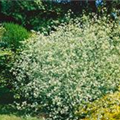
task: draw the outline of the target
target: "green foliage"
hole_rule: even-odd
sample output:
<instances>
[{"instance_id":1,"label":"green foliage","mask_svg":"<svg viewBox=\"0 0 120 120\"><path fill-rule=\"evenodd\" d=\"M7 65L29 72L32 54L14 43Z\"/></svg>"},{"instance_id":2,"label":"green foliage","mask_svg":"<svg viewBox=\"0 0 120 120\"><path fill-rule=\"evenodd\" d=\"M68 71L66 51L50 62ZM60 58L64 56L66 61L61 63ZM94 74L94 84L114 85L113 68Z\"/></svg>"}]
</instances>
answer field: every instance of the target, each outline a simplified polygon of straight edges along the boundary
<instances>
[{"instance_id":1,"label":"green foliage","mask_svg":"<svg viewBox=\"0 0 120 120\"><path fill-rule=\"evenodd\" d=\"M114 12L114 10L119 10L120 1L118 0L115 0L111 1L106 1L106 5L105 3L106 8L108 8L108 12L111 13L109 12Z\"/></svg>"},{"instance_id":2,"label":"green foliage","mask_svg":"<svg viewBox=\"0 0 120 120\"><path fill-rule=\"evenodd\" d=\"M52 18L49 19L36 17L36 19L31 19L31 25L34 26L34 28L33 26L34 30L38 31L45 34L46 35L47 35L52 31L56 31L56 29L59 25L63 23L64 24L65 23L69 23L69 22L71 18L70 19L71 11L68 11L67 15L66 13L65 16L57 18L58 19L50 19Z\"/></svg>"},{"instance_id":3,"label":"green foliage","mask_svg":"<svg viewBox=\"0 0 120 120\"><path fill-rule=\"evenodd\" d=\"M0 50L0 70L4 68L6 66L7 66L8 61L10 60L10 56L12 56L12 52L9 50ZM6 64L5 65L5 63L6 63Z\"/></svg>"},{"instance_id":4,"label":"green foliage","mask_svg":"<svg viewBox=\"0 0 120 120\"><path fill-rule=\"evenodd\" d=\"M5 76L2 74L5 74L6 68L9 68L11 58L12 54L12 52L11 51L6 49L5 51L4 47L7 45L3 42L2 41L3 35L5 31L6 30L2 27L0 27L0 82L1 86L5 85L7 81L5 79L3 76ZM7 72L8 74L8 71Z\"/></svg>"},{"instance_id":5,"label":"green foliage","mask_svg":"<svg viewBox=\"0 0 120 120\"><path fill-rule=\"evenodd\" d=\"M52 20L58 18L61 11L62 11L59 6L58 4L57 6L50 1L43 1L39 0L29 1L10 1L2 0L1 2L0 0L1 4L1 12L6 15L10 17L10 18L15 20L13 22L15 21L21 24L29 29L40 30L41 30L41 27L46 27L45 23L44 23L45 21L47 25L51 25L49 24L49 20L52 19Z\"/></svg>"},{"instance_id":6,"label":"green foliage","mask_svg":"<svg viewBox=\"0 0 120 120\"><path fill-rule=\"evenodd\" d=\"M41 4L42 4L41 1L42 0L27 1L9 1L1 0L1 9L2 13L6 14L7 15L11 16L17 20L20 20L24 25L25 20L24 22L26 16L24 14L25 11L28 11L35 10L42 7L43 8Z\"/></svg>"},{"instance_id":7,"label":"green foliage","mask_svg":"<svg viewBox=\"0 0 120 120\"><path fill-rule=\"evenodd\" d=\"M6 30L2 27L0 27L0 41L1 41L3 34L5 31Z\"/></svg>"},{"instance_id":8,"label":"green foliage","mask_svg":"<svg viewBox=\"0 0 120 120\"><path fill-rule=\"evenodd\" d=\"M120 118L120 91L117 91L117 92L109 94L108 94L100 99L99 99L95 101L90 103L83 106L80 106L78 111L76 111L76 115L81 116L79 117L83 116L82 117L84 116L84 119L80 119L83 120L99 120L97 119L102 120L119 120Z\"/></svg>"},{"instance_id":9,"label":"green foliage","mask_svg":"<svg viewBox=\"0 0 120 120\"><path fill-rule=\"evenodd\" d=\"M42 33L44 28L48 33L50 30L49 26L50 28L53 24L54 23L54 19L55 21L63 18L64 20L64 15L70 8L74 13L74 14L79 16L82 12L84 10L88 12L86 13L90 13L91 11L91 10L99 14L99 16L101 12L103 8L104 7L101 7L97 9L95 5L95 0L93 1L88 2L86 1L71 1L71 3L65 4L58 4L50 0L50 1L43 0L25 1L16 0L16 1L1 0L0 2L1 8L1 13L7 16L11 21L20 23L21 24L29 29L33 29L38 31L42 31ZM114 11L114 9L118 9L120 4L119 0L115 0L111 1L104 1L105 5L104 5L107 9L107 13L110 13ZM54 25L56 25L55 23Z\"/></svg>"},{"instance_id":10,"label":"green foliage","mask_svg":"<svg viewBox=\"0 0 120 120\"><path fill-rule=\"evenodd\" d=\"M9 71L13 63L14 59L14 53L10 51L12 50L3 49L5 50L1 49L0 50L0 82L1 86L10 86L10 83L11 75Z\"/></svg>"},{"instance_id":11,"label":"green foliage","mask_svg":"<svg viewBox=\"0 0 120 120\"><path fill-rule=\"evenodd\" d=\"M4 42L8 45L9 48L11 48L11 50L16 50L21 47L21 41L23 41L29 37L29 32L24 28L16 24L10 23L4 23L3 25L6 31L5 31L3 35L2 40Z\"/></svg>"},{"instance_id":12,"label":"green foliage","mask_svg":"<svg viewBox=\"0 0 120 120\"><path fill-rule=\"evenodd\" d=\"M29 42L26 42L26 47L20 56L20 59L16 61L12 70L13 73L17 80L13 82L16 92L16 98L24 98L24 101L20 104L18 104L18 109L20 110L24 109L29 112L31 111L38 112L44 112L49 120L59 120L57 119L64 120L77 119L74 113L78 105L83 105L88 102L92 101L99 98L105 94L116 91L120 81L119 77L120 75L120 37L117 33L119 32L120 26L115 23L108 24L105 17L99 20L96 20L95 17L89 21L87 17L83 25L82 23L75 19L76 24L71 23L65 26L60 26L57 31L52 33L48 37L41 34L30 38ZM116 24L114 29L114 24Z\"/></svg>"},{"instance_id":13,"label":"green foliage","mask_svg":"<svg viewBox=\"0 0 120 120\"><path fill-rule=\"evenodd\" d=\"M12 10L12 8L10 8L12 3L13 4L13 6L16 5L16 8L19 7L19 9L25 10L26 9L26 10L35 10L35 9L42 8L43 9L43 7L42 7L42 1L41 0L35 0L30 2L29 1L15 1L14 3L13 1L4 1L4 0L2 0L1 4L2 4L4 12L6 9L8 10L10 8L10 10ZM6 6L8 7L6 8ZM8 6L7 5L8 5ZM12 13L11 13L12 14Z\"/></svg>"},{"instance_id":14,"label":"green foliage","mask_svg":"<svg viewBox=\"0 0 120 120\"><path fill-rule=\"evenodd\" d=\"M18 50L21 46L21 43L19 42L23 41L28 38L29 34L26 29L16 24L10 23L4 23L3 26L5 27L0 27L0 82L1 86L9 86L11 89L11 79L13 79L11 73L9 71L11 67L15 60L15 53L13 52L16 52L16 55Z\"/></svg>"}]
</instances>

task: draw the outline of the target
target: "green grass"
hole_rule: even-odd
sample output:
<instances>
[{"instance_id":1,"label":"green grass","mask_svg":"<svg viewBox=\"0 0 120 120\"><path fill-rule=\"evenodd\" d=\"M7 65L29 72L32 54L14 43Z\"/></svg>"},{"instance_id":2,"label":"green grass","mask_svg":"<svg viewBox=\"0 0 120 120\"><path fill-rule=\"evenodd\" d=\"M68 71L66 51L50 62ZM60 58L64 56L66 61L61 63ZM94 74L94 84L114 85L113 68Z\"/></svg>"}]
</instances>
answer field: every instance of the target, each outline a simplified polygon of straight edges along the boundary
<instances>
[{"instance_id":1,"label":"green grass","mask_svg":"<svg viewBox=\"0 0 120 120\"><path fill-rule=\"evenodd\" d=\"M0 120L42 120L41 118L29 117L31 116L24 117L20 117L13 115L0 115Z\"/></svg>"},{"instance_id":2,"label":"green grass","mask_svg":"<svg viewBox=\"0 0 120 120\"><path fill-rule=\"evenodd\" d=\"M40 118L29 116L25 115L27 116L23 115L25 113L22 114L18 112L20 111L17 111L14 109L8 104L4 105L0 105L0 120L43 120L43 119L39 117Z\"/></svg>"},{"instance_id":3,"label":"green grass","mask_svg":"<svg viewBox=\"0 0 120 120\"><path fill-rule=\"evenodd\" d=\"M43 119L39 117L40 118L29 116L26 115L26 116L20 113L18 112L20 111L17 111L14 109L8 104L4 105L0 105L0 120L43 120Z\"/></svg>"}]
</instances>

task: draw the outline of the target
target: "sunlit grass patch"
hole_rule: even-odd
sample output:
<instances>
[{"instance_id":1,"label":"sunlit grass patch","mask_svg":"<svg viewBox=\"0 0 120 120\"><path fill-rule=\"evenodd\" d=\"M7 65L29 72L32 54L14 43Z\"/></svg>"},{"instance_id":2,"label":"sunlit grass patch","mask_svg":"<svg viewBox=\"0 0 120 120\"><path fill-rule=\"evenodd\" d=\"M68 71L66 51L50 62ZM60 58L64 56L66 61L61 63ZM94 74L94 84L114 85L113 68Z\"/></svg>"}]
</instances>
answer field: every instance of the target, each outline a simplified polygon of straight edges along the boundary
<instances>
[{"instance_id":1,"label":"sunlit grass patch","mask_svg":"<svg viewBox=\"0 0 120 120\"><path fill-rule=\"evenodd\" d=\"M32 117L28 117L30 116L26 117L20 117L13 115L0 115L0 120L41 120L43 119Z\"/></svg>"}]
</instances>

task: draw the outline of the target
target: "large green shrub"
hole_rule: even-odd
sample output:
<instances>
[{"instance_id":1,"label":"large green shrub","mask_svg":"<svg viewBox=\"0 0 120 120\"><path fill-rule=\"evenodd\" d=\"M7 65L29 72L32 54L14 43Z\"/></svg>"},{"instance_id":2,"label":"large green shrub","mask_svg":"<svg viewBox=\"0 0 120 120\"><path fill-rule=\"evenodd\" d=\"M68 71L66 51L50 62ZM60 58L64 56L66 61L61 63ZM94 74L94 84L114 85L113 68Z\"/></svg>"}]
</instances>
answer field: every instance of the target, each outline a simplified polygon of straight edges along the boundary
<instances>
[{"instance_id":1,"label":"large green shrub","mask_svg":"<svg viewBox=\"0 0 120 120\"><path fill-rule=\"evenodd\" d=\"M28 110L28 111L32 110L35 112L45 112L47 119L58 120L72 120L77 119L74 115L74 111L76 110L78 105L84 105L84 103L97 99L107 93L115 91L120 81L120 37L118 34L120 29L120 25L115 25L115 30L113 27L113 23L109 24L103 21L107 18L104 18L101 20L97 20L90 22L86 18L86 22L80 26L79 21L77 25L71 24L64 26L60 26L57 31L52 33L48 37L41 34L35 37L29 39L30 42L26 43L26 49L22 53L12 69L13 73L17 80L13 82L16 92L16 98L24 98L24 100L18 108Z\"/></svg>"},{"instance_id":2,"label":"large green shrub","mask_svg":"<svg viewBox=\"0 0 120 120\"><path fill-rule=\"evenodd\" d=\"M11 73L9 71L15 60L15 55L17 55L17 50L21 47L21 43L20 42L27 38L28 38L29 33L28 33L26 29L18 25L11 23L4 23L4 25L0 27L0 85L2 86L6 86L11 88L11 79L13 80Z\"/></svg>"},{"instance_id":3,"label":"large green shrub","mask_svg":"<svg viewBox=\"0 0 120 120\"><path fill-rule=\"evenodd\" d=\"M11 47L12 50L16 50L21 47L21 41L23 41L29 37L29 32L24 28L23 27L16 24L10 23L4 23L3 25L6 31L4 33L2 39L2 41L6 43L10 49Z\"/></svg>"}]
</instances>

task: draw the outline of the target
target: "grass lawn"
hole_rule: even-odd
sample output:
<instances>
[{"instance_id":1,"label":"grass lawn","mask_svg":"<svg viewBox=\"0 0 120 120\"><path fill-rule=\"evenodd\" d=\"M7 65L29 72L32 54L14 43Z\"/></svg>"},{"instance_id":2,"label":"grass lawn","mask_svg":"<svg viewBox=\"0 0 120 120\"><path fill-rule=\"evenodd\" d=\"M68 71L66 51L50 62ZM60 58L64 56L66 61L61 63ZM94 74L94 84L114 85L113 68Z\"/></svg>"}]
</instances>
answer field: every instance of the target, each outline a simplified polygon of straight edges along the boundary
<instances>
[{"instance_id":1,"label":"grass lawn","mask_svg":"<svg viewBox=\"0 0 120 120\"><path fill-rule=\"evenodd\" d=\"M43 120L39 118L40 119L37 118L27 116L29 117L22 117L18 116L20 117L13 115L0 115L0 120Z\"/></svg>"}]
</instances>

